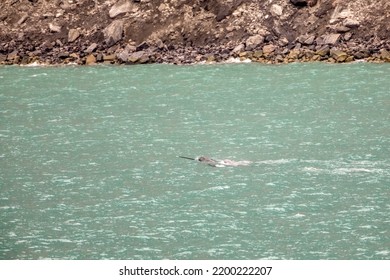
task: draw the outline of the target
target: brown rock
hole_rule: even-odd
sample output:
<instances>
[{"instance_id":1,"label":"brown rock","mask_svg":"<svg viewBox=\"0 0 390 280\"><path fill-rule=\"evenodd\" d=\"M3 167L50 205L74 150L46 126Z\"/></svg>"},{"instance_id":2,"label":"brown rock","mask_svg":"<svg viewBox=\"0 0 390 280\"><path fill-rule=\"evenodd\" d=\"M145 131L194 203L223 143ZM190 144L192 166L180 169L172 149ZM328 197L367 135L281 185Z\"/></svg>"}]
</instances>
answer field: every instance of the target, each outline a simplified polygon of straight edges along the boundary
<instances>
[{"instance_id":1,"label":"brown rock","mask_svg":"<svg viewBox=\"0 0 390 280\"><path fill-rule=\"evenodd\" d=\"M369 52L366 50L362 51L356 51L358 52L354 53L354 57L357 59L364 59L368 57L369 57Z\"/></svg>"},{"instance_id":2,"label":"brown rock","mask_svg":"<svg viewBox=\"0 0 390 280\"><path fill-rule=\"evenodd\" d=\"M61 46L63 46L63 42L62 44L61 40L57 39L55 42L57 46L63 47Z\"/></svg>"},{"instance_id":3,"label":"brown rock","mask_svg":"<svg viewBox=\"0 0 390 280\"><path fill-rule=\"evenodd\" d=\"M116 57L114 54L105 55L104 53L103 57L103 61L115 61Z\"/></svg>"},{"instance_id":4,"label":"brown rock","mask_svg":"<svg viewBox=\"0 0 390 280\"><path fill-rule=\"evenodd\" d=\"M128 0L121 0L112 6L109 12L109 16L112 18L113 18L121 14L126 13L131 11L133 7L133 4Z\"/></svg>"},{"instance_id":5,"label":"brown rock","mask_svg":"<svg viewBox=\"0 0 390 280\"><path fill-rule=\"evenodd\" d=\"M54 23L50 23L49 25L49 29L51 32L55 32L56 33L60 32L62 28L61 26Z\"/></svg>"},{"instance_id":6,"label":"brown rock","mask_svg":"<svg viewBox=\"0 0 390 280\"><path fill-rule=\"evenodd\" d=\"M245 43L246 47L245 50L249 51L254 49L258 47L264 41L264 37L260 35L255 35L248 38Z\"/></svg>"},{"instance_id":7,"label":"brown rock","mask_svg":"<svg viewBox=\"0 0 390 280\"><path fill-rule=\"evenodd\" d=\"M206 62L209 63L213 63L217 60L216 59L215 55L211 54L207 54L209 55L206 55L206 59L207 57Z\"/></svg>"},{"instance_id":8,"label":"brown rock","mask_svg":"<svg viewBox=\"0 0 390 280\"><path fill-rule=\"evenodd\" d=\"M352 18L348 18L344 20L343 25L349 28L356 28L360 26L360 22L357 20Z\"/></svg>"},{"instance_id":9,"label":"brown rock","mask_svg":"<svg viewBox=\"0 0 390 280\"><path fill-rule=\"evenodd\" d=\"M333 50L330 50L330 56L337 62L345 62L347 60L348 56L348 54L346 52L335 49L331 49Z\"/></svg>"},{"instance_id":10,"label":"brown rock","mask_svg":"<svg viewBox=\"0 0 390 280\"><path fill-rule=\"evenodd\" d=\"M244 0L234 0L232 1L204 1L208 3L206 3L206 8L210 11L215 14L215 18L218 22L223 20L234 12L236 8L244 2Z\"/></svg>"},{"instance_id":11,"label":"brown rock","mask_svg":"<svg viewBox=\"0 0 390 280\"><path fill-rule=\"evenodd\" d=\"M127 62L129 57L129 52L126 50L124 50L116 54L116 56L118 60L123 62Z\"/></svg>"},{"instance_id":12,"label":"brown rock","mask_svg":"<svg viewBox=\"0 0 390 280\"><path fill-rule=\"evenodd\" d=\"M315 36L313 35L302 35L297 38L297 40L298 42L305 45L311 45L313 44L315 40Z\"/></svg>"},{"instance_id":13,"label":"brown rock","mask_svg":"<svg viewBox=\"0 0 390 280\"><path fill-rule=\"evenodd\" d=\"M288 59L294 60L298 59L301 53L300 49L292 49L289 53L287 57L288 57Z\"/></svg>"},{"instance_id":14,"label":"brown rock","mask_svg":"<svg viewBox=\"0 0 390 280\"><path fill-rule=\"evenodd\" d=\"M265 45L263 48L263 54L266 56L270 55L272 53L276 50L276 46L272 44L268 44L270 45Z\"/></svg>"},{"instance_id":15,"label":"brown rock","mask_svg":"<svg viewBox=\"0 0 390 280\"><path fill-rule=\"evenodd\" d=\"M108 46L112 46L122 39L123 33L123 21L121 20L115 20L103 30L105 41Z\"/></svg>"},{"instance_id":16,"label":"brown rock","mask_svg":"<svg viewBox=\"0 0 390 280\"><path fill-rule=\"evenodd\" d=\"M253 57L258 59L262 57L263 55L263 51L261 51L257 50L259 51L254 51L253 53Z\"/></svg>"},{"instance_id":17,"label":"brown rock","mask_svg":"<svg viewBox=\"0 0 390 280\"><path fill-rule=\"evenodd\" d=\"M151 61L151 57L148 55L147 54L143 55L139 60L139 63L143 64L148 63Z\"/></svg>"},{"instance_id":18,"label":"brown rock","mask_svg":"<svg viewBox=\"0 0 390 280\"><path fill-rule=\"evenodd\" d=\"M91 54L87 56L86 59L86 65L91 65L96 64L96 60L97 61L95 56L92 54Z\"/></svg>"},{"instance_id":19,"label":"brown rock","mask_svg":"<svg viewBox=\"0 0 390 280\"><path fill-rule=\"evenodd\" d=\"M282 55L278 54L275 58L275 62L278 63L280 63L284 62L284 59Z\"/></svg>"},{"instance_id":20,"label":"brown rock","mask_svg":"<svg viewBox=\"0 0 390 280\"><path fill-rule=\"evenodd\" d=\"M77 29L70 29L68 33L68 42L73 42L77 40L79 38L80 34L79 30Z\"/></svg>"},{"instance_id":21,"label":"brown rock","mask_svg":"<svg viewBox=\"0 0 390 280\"><path fill-rule=\"evenodd\" d=\"M283 13L283 7L279 5L275 4L273 4L270 9L270 13L274 16L281 16Z\"/></svg>"},{"instance_id":22,"label":"brown rock","mask_svg":"<svg viewBox=\"0 0 390 280\"><path fill-rule=\"evenodd\" d=\"M237 54L244 51L245 47L244 44L240 44L238 45L232 50L231 54Z\"/></svg>"},{"instance_id":23,"label":"brown rock","mask_svg":"<svg viewBox=\"0 0 390 280\"><path fill-rule=\"evenodd\" d=\"M390 62L390 51L389 51L385 49L381 49L380 52L380 57L383 61L388 62Z\"/></svg>"},{"instance_id":24,"label":"brown rock","mask_svg":"<svg viewBox=\"0 0 390 280\"><path fill-rule=\"evenodd\" d=\"M63 59L68 58L69 57L69 53L67 52L61 52L58 54L58 58Z\"/></svg>"},{"instance_id":25,"label":"brown rock","mask_svg":"<svg viewBox=\"0 0 390 280\"><path fill-rule=\"evenodd\" d=\"M96 43L92 43L86 50L85 52L87 53L91 53L95 51L97 49L98 45Z\"/></svg>"},{"instance_id":26,"label":"brown rock","mask_svg":"<svg viewBox=\"0 0 390 280\"><path fill-rule=\"evenodd\" d=\"M78 54L76 53L72 53L68 56L74 59L79 59L80 58Z\"/></svg>"},{"instance_id":27,"label":"brown rock","mask_svg":"<svg viewBox=\"0 0 390 280\"><path fill-rule=\"evenodd\" d=\"M324 36L323 39L323 44L334 45L337 43L341 35L340 34L332 33L334 34L329 34Z\"/></svg>"},{"instance_id":28,"label":"brown rock","mask_svg":"<svg viewBox=\"0 0 390 280\"><path fill-rule=\"evenodd\" d=\"M7 60L12 62L15 61L19 60L20 56L19 58L18 52L19 51L15 50L14 51L8 54L7 56Z\"/></svg>"},{"instance_id":29,"label":"brown rock","mask_svg":"<svg viewBox=\"0 0 390 280\"><path fill-rule=\"evenodd\" d=\"M144 63L146 62L145 59L145 51L137 51L139 52L135 52L131 54L128 58L128 62L133 63L143 63L142 62L140 61L144 61L143 64Z\"/></svg>"},{"instance_id":30,"label":"brown rock","mask_svg":"<svg viewBox=\"0 0 390 280\"><path fill-rule=\"evenodd\" d=\"M17 23L19 25L21 25L27 20L28 16L27 14L24 14L19 20Z\"/></svg>"},{"instance_id":31,"label":"brown rock","mask_svg":"<svg viewBox=\"0 0 390 280\"><path fill-rule=\"evenodd\" d=\"M278 45L282 47L284 47L288 45L289 44L289 40L285 37L283 37L278 41Z\"/></svg>"},{"instance_id":32,"label":"brown rock","mask_svg":"<svg viewBox=\"0 0 390 280\"><path fill-rule=\"evenodd\" d=\"M351 32L346 32L348 33L345 33L343 37L345 41L349 41L352 37L353 36Z\"/></svg>"},{"instance_id":33,"label":"brown rock","mask_svg":"<svg viewBox=\"0 0 390 280\"><path fill-rule=\"evenodd\" d=\"M25 65L30 63L30 57L25 55L26 56L21 57L20 62L18 63Z\"/></svg>"},{"instance_id":34,"label":"brown rock","mask_svg":"<svg viewBox=\"0 0 390 280\"><path fill-rule=\"evenodd\" d=\"M102 62L103 60L103 55L100 53L99 52L96 56L97 63L98 62Z\"/></svg>"},{"instance_id":35,"label":"brown rock","mask_svg":"<svg viewBox=\"0 0 390 280\"><path fill-rule=\"evenodd\" d=\"M316 51L316 54L323 57L328 55L330 50L329 46L326 45L321 47Z\"/></svg>"},{"instance_id":36,"label":"brown rock","mask_svg":"<svg viewBox=\"0 0 390 280\"><path fill-rule=\"evenodd\" d=\"M311 61L320 61L321 60L321 56L317 54L316 54L312 56Z\"/></svg>"},{"instance_id":37,"label":"brown rock","mask_svg":"<svg viewBox=\"0 0 390 280\"><path fill-rule=\"evenodd\" d=\"M0 55L0 63L4 63L2 62L6 61L7 57L7 55L1 54Z\"/></svg>"},{"instance_id":38,"label":"brown rock","mask_svg":"<svg viewBox=\"0 0 390 280\"><path fill-rule=\"evenodd\" d=\"M344 25L336 25L334 28L335 31L339 33L343 33L347 32L351 30L350 28Z\"/></svg>"},{"instance_id":39,"label":"brown rock","mask_svg":"<svg viewBox=\"0 0 390 280\"><path fill-rule=\"evenodd\" d=\"M304 55L306 59L307 58L310 62L315 54L314 51L313 51L309 49L308 49L304 51Z\"/></svg>"},{"instance_id":40,"label":"brown rock","mask_svg":"<svg viewBox=\"0 0 390 280\"><path fill-rule=\"evenodd\" d=\"M354 61L354 56L349 55L345 61L347 63Z\"/></svg>"},{"instance_id":41,"label":"brown rock","mask_svg":"<svg viewBox=\"0 0 390 280\"><path fill-rule=\"evenodd\" d=\"M304 42L302 43L306 45L311 45L313 44L315 40L315 36L313 35L309 36L308 36Z\"/></svg>"}]
</instances>

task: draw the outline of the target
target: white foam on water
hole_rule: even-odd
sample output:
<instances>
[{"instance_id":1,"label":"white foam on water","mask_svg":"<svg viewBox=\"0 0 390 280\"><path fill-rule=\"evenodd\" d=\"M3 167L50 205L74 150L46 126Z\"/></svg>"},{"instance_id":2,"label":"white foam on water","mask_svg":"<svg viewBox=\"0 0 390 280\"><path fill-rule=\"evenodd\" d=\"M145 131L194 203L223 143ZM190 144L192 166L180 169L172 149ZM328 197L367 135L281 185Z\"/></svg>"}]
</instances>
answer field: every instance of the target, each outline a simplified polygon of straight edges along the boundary
<instances>
[{"instance_id":1,"label":"white foam on water","mask_svg":"<svg viewBox=\"0 0 390 280\"><path fill-rule=\"evenodd\" d=\"M231 187L226 185L224 186L217 186L209 188L206 190L213 191L218 191L225 190L230 188Z\"/></svg>"},{"instance_id":2,"label":"white foam on water","mask_svg":"<svg viewBox=\"0 0 390 280\"><path fill-rule=\"evenodd\" d=\"M148 252L162 252L162 250L148 247L143 247L145 248L136 249L138 248L134 249L135 251Z\"/></svg>"},{"instance_id":3,"label":"white foam on water","mask_svg":"<svg viewBox=\"0 0 390 280\"><path fill-rule=\"evenodd\" d=\"M284 207L280 207L275 205L267 205L263 208L268 211L282 212L286 212L286 209Z\"/></svg>"},{"instance_id":4,"label":"white foam on water","mask_svg":"<svg viewBox=\"0 0 390 280\"><path fill-rule=\"evenodd\" d=\"M390 250L381 250L383 251L378 251L375 253L376 255L385 256L389 256L390 254Z\"/></svg>"},{"instance_id":5,"label":"white foam on water","mask_svg":"<svg viewBox=\"0 0 390 280\"><path fill-rule=\"evenodd\" d=\"M49 75L46 73L38 73L40 74L35 74L28 76L34 78L36 77L47 76Z\"/></svg>"},{"instance_id":6,"label":"white foam on water","mask_svg":"<svg viewBox=\"0 0 390 280\"><path fill-rule=\"evenodd\" d=\"M310 173L319 173L324 172L324 169L319 168L315 167L304 167L302 170L302 171Z\"/></svg>"},{"instance_id":7,"label":"white foam on water","mask_svg":"<svg viewBox=\"0 0 390 280\"><path fill-rule=\"evenodd\" d=\"M20 66L25 67L46 67L50 65L42 63L35 61L33 62L28 64L22 65Z\"/></svg>"},{"instance_id":8,"label":"white foam on water","mask_svg":"<svg viewBox=\"0 0 390 280\"><path fill-rule=\"evenodd\" d=\"M300 213L298 213L292 216L294 218L302 218L306 216L307 215Z\"/></svg>"},{"instance_id":9,"label":"white foam on water","mask_svg":"<svg viewBox=\"0 0 390 280\"><path fill-rule=\"evenodd\" d=\"M360 168L352 167L350 168L337 168L332 171L332 173L339 174L360 173L381 173L384 171L381 169L376 169Z\"/></svg>"},{"instance_id":10,"label":"white foam on water","mask_svg":"<svg viewBox=\"0 0 390 280\"><path fill-rule=\"evenodd\" d=\"M280 165L292 163L297 161L297 159L278 159L274 160L270 160L256 161L255 163L259 164L274 165Z\"/></svg>"}]
</instances>

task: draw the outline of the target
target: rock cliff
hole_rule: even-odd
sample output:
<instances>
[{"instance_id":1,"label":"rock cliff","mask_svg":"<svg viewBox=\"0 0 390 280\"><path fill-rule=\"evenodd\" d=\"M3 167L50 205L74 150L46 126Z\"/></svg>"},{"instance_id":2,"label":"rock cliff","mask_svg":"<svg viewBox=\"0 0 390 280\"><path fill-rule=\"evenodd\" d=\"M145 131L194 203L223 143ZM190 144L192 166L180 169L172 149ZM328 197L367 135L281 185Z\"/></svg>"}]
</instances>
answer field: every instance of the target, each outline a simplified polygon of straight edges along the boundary
<instances>
[{"instance_id":1,"label":"rock cliff","mask_svg":"<svg viewBox=\"0 0 390 280\"><path fill-rule=\"evenodd\" d=\"M390 61L390 1L385 0L234 0L2 0L0 12L0 64L30 63L36 61L47 63L67 63L90 64L102 62L107 63L141 63L156 62L183 63L223 61L233 57L255 61L273 63L300 61L313 61L346 62L361 59L372 61Z\"/></svg>"}]
</instances>

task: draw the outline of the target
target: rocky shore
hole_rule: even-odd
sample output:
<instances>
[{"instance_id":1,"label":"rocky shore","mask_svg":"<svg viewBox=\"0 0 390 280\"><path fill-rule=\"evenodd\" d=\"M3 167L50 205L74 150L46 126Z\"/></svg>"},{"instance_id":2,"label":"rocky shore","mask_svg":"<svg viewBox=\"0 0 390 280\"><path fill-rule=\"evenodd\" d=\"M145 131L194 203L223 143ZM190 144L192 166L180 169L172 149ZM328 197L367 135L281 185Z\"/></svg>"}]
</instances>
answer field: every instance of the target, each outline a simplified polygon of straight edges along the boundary
<instances>
[{"instance_id":1,"label":"rocky shore","mask_svg":"<svg viewBox=\"0 0 390 280\"><path fill-rule=\"evenodd\" d=\"M263 63L279 63L321 61L335 63L352 62L358 60L373 62L390 62L390 2L386 0L371 1L367 0L342 1L336 0L153 0L3 0L0 12L0 64L70 64L91 65L97 63L118 64L169 63L176 64L209 63L229 61L253 61Z\"/></svg>"}]
</instances>

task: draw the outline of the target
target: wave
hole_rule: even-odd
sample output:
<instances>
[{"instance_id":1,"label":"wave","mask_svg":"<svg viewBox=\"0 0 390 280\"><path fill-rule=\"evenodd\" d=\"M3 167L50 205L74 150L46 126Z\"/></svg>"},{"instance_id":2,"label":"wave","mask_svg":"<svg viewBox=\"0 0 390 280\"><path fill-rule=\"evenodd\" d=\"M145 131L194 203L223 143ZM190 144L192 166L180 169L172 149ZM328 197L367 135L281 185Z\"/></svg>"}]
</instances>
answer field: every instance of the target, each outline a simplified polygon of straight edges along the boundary
<instances>
[{"instance_id":1,"label":"wave","mask_svg":"<svg viewBox=\"0 0 390 280\"><path fill-rule=\"evenodd\" d=\"M257 164L274 165L279 165L292 163L297 161L297 159L277 159L275 160L266 160L253 162Z\"/></svg>"},{"instance_id":2,"label":"wave","mask_svg":"<svg viewBox=\"0 0 390 280\"><path fill-rule=\"evenodd\" d=\"M389 174L389 164L383 161L369 161L365 160L361 161L355 161L349 162L338 160L323 160L325 161L317 160L307 160L301 162L304 164L308 164L311 166L305 166L300 169L304 172L311 173L321 173L341 175L354 174Z\"/></svg>"}]
</instances>

